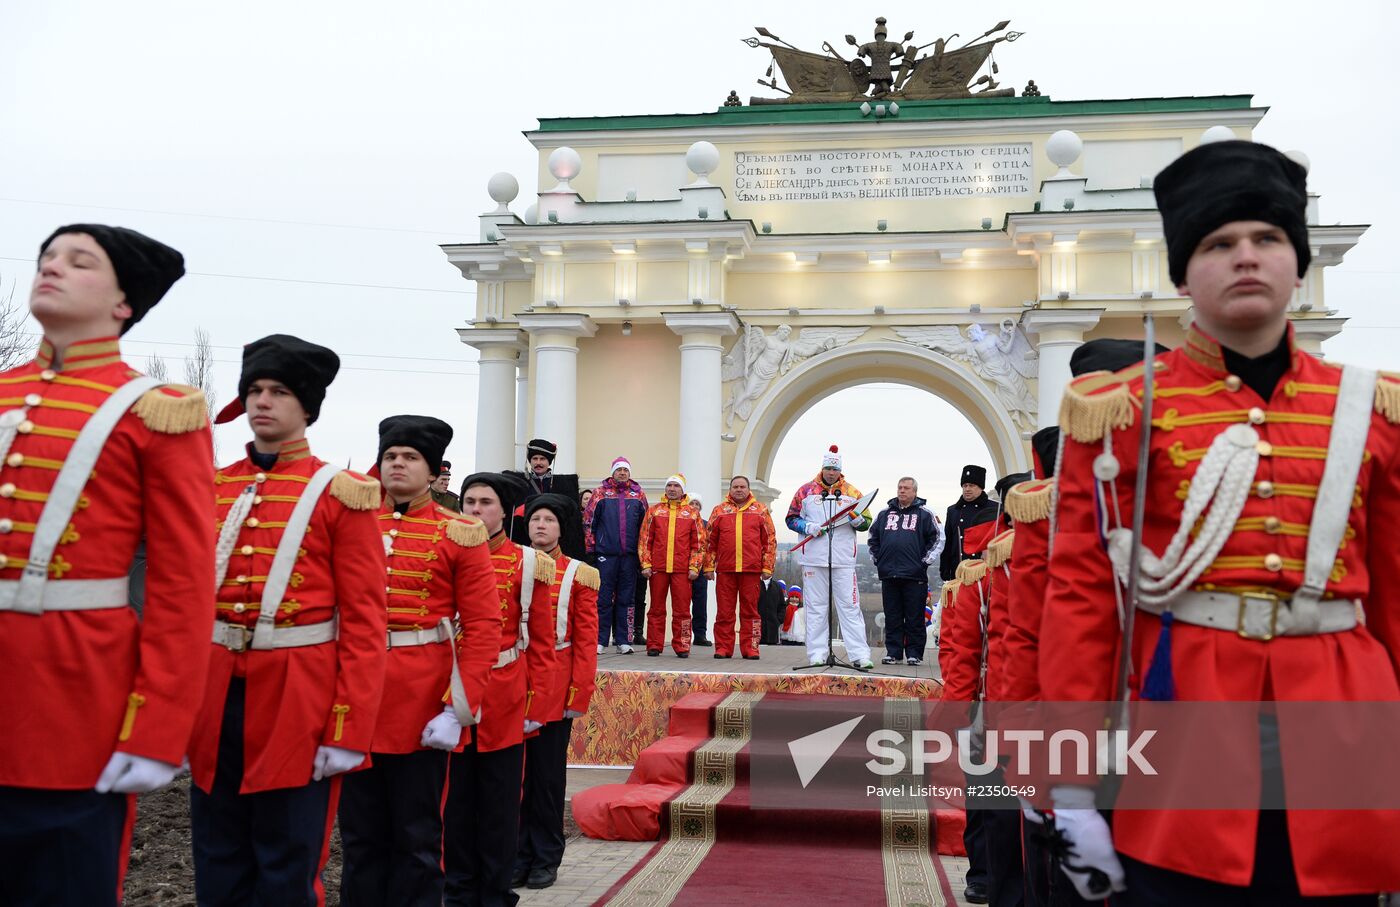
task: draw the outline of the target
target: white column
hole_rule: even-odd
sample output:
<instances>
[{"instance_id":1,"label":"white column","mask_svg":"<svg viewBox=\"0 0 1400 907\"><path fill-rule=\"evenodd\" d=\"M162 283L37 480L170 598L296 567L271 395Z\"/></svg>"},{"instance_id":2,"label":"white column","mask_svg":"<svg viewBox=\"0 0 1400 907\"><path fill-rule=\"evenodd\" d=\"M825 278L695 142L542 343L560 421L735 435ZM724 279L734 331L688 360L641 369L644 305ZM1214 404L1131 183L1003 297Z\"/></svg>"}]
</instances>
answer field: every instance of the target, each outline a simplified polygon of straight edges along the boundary
<instances>
[{"instance_id":1,"label":"white column","mask_svg":"<svg viewBox=\"0 0 1400 907\"><path fill-rule=\"evenodd\" d=\"M1038 429L1057 424L1061 397L1071 379L1070 358L1075 349L1083 343L1084 334L1097 325L1104 310L1100 309L1086 310L1063 309L1055 310L1036 309L1026 314L1021 322L1027 332L1038 335Z\"/></svg>"},{"instance_id":2,"label":"white column","mask_svg":"<svg viewBox=\"0 0 1400 907\"><path fill-rule=\"evenodd\" d=\"M517 365L516 388L515 449L515 458L513 462L519 466L527 462L525 451L531 436L529 428L529 398L528 394L529 382L528 356L523 352Z\"/></svg>"},{"instance_id":3,"label":"white column","mask_svg":"<svg viewBox=\"0 0 1400 907\"><path fill-rule=\"evenodd\" d=\"M687 476L688 487L701 497L708 507L718 503L721 496L720 451L722 427L721 362L723 352L722 337L737 333L738 321L730 312L669 314L664 316L667 326L681 337L681 372L679 410L679 470Z\"/></svg>"},{"instance_id":4,"label":"white column","mask_svg":"<svg viewBox=\"0 0 1400 907\"><path fill-rule=\"evenodd\" d=\"M1332 317L1291 319L1294 330L1296 344L1301 349L1320 357L1323 356L1322 343L1340 333L1348 317Z\"/></svg>"},{"instance_id":5,"label":"white column","mask_svg":"<svg viewBox=\"0 0 1400 907\"><path fill-rule=\"evenodd\" d=\"M518 317L519 324L531 334L534 350L534 435L556 443L558 451L553 467L555 472L563 474L577 473L577 402L578 338L594 336L597 327L586 314L526 314Z\"/></svg>"},{"instance_id":6,"label":"white column","mask_svg":"<svg viewBox=\"0 0 1400 907\"><path fill-rule=\"evenodd\" d=\"M474 471L497 471L514 466L515 416L515 377L518 358L526 348L520 331L509 328L458 328L461 341L480 352L476 442Z\"/></svg>"}]
</instances>

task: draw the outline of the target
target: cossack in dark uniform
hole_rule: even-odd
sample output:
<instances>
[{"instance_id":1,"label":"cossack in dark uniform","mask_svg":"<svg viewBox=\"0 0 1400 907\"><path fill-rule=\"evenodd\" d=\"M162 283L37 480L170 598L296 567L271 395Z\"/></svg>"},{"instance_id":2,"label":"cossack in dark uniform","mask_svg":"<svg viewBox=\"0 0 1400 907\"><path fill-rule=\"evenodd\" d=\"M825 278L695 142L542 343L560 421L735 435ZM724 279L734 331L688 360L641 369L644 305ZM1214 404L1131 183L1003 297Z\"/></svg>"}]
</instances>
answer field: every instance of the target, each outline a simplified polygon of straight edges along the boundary
<instances>
[{"instance_id":1,"label":"cossack in dark uniform","mask_svg":"<svg viewBox=\"0 0 1400 907\"><path fill-rule=\"evenodd\" d=\"M33 360L0 374L0 683L0 904L117 905L138 791L153 790L173 778L185 753L204 681L214 564L211 442L204 396L194 388L158 385L123 363L117 337L103 335L57 347L45 336ZM48 250L62 233L87 234L106 252L133 313L126 326L140 319L184 272L180 253L131 230L80 223L55 231L41 247L40 275L62 292L70 264ZM143 538L151 556L142 617L128 603L128 572Z\"/></svg>"},{"instance_id":2,"label":"cossack in dark uniform","mask_svg":"<svg viewBox=\"0 0 1400 907\"><path fill-rule=\"evenodd\" d=\"M319 461L304 438L284 442L276 452L261 453L250 443L245 457L217 472L218 581L208 683L189 754L192 775L191 808L197 900L202 904L317 903L322 899L320 876L341 781L336 774L370 750L383 687L386 628L383 553L375 513L381 500L378 481ZM219 416L221 422L238 418L255 380L274 379L293 392L313 423L340 361L331 350L285 335L271 335L245 347L238 396Z\"/></svg>"},{"instance_id":3,"label":"cossack in dark uniform","mask_svg":"<svg viewBox=\"0 0 1400 907\"><path fill-rule=\"evenodd\" d=\"M499 604L498 654L487 684L480 722L473 726L473 741L451 757L449 787L444 820L445 905L513 905L518 897L509 889L518 836L526 722L541 726L556 683L556 635L549 604L556 566L551 556L511 541L508 527L526 492L520 478L499 473L474 473L463 484L463 508L470 511L470 489L478 485L490 488L499 499L505 522L489 539Z\"/></svg>"},{"instance_id":4,"label":"cossack in dark uniform","mask_svg":"<svg viewBox=\"0 0 1400 907\"><path fill-rule=\"evenodd\" d=\"M482 522L437 504L425 489L413 499L397 502L387 493L377 516L387 562L388 661L383 699L371 747L371 767L345 777L339 810L343 852L341 902L345 907L391 903L435 907L443 901L442 814L450 751L460 748L463 730L479 721L490 669L496 663L500 634L496 578ZM377 470L391 447L410 447L423 457L433 475L442 468L442 455L452 436L452 427L433 417L402 415L381 421Z\"/></svg>"},{"instance_id":5,"label":"cossack in dark uniform","mask_svg":"<svg viewBox=\"0 0 1400 907\"><path fill-rule=\"evenodd\" d=\"M940 559L940 576L945 583L955 579L958 565L961 561L974 555L971 550L964 551L964 533L973 527L996 519L997 505L984 492L970 502L961 498L947 509L945 524L945 543ZM973 484L985 489L987 475L985 467L967 464L962 471L960 484Z\"/></svg>"},{"instance_id":6,"label":"cossack in dark uniform","mask_svg":"<svg viewBox=\"0 0 1400 907\"><path fill-rule=\"evenodd\" d=\"M547 440L537 438L528 441L526 453L527 462L524 471L506 470L505 474L518 477L526 483L527 491L524 501L517 507L517 516L524 517L524 506L541 494L558 494L578 503L581 489L578 474L557 474L552 470L557 454L557 445ZM581 559L587 554L582 510L576 506L576 511L569 524L562 527L560 548L567 557ZM527 547L530 543L524 519L518 519L513 525L512 540ZM542 456L548 459L550 467L542 473L537 473L528 461L535 456Z\"/></svg>"}]
</instances>

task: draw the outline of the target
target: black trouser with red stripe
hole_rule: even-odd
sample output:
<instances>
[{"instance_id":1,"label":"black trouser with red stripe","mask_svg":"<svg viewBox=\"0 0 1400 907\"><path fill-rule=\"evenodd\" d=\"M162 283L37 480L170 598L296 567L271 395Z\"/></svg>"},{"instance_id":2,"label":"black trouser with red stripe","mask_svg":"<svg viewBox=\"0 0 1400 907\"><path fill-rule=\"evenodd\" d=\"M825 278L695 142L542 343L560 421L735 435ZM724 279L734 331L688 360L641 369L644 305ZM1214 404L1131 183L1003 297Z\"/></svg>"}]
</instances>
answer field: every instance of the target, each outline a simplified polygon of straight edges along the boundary
<instances>
[{"instance_id":1,"label":"black trouser with red stripe","mask_svg":"<svg viewBox=\"0 0 1400 907\"><path fill-rule=\"evenodd\" d=\"M563 827L567 762L573 719L567 718L547 723L536 736L526 741L525 769L518 849L515 864L516 875L536 870L557 870L562 860L565 846Z\"/></svg>"},{"instance_id":2,"label":"black trouser with red stripe","mask_svg":"<svg viewBox=\"0 0 1400 907\"><path fill-rule=\"evenodd\" d=\"M348 775L343 782L339 813L343 855L341 907L388 904L439 907L443 896L442 842L443 834L442 812L448 769L448 752L436 750L422 750L404 754L372 754L372 768Z\"/></svg>"},{"instance_id":3,"label":"black trouser with red stripe","mask_svg":"<svg viewBox=\"0 0 1400 907\"><path fill-rule=\"evenodd\" d=\"M231 681L221 727L215 778L209 794L191 785L191 821L197 903L203 907L259 904L314 907L324 901L320 875L327 853L329 821L341 783L338 777L301 786L246 794L239 793L243 775L243 736L246 680L236 677Z\"/></svg>"},{"instance_id":4,"label":"black trouser with red stripe","mask_svg":"<svg viewBox=\"0 0 1400 907\"><path fill-rule=\"evenodd\" d=\"M474 739L461 751L450 758L448 797L444 816L445 904L452 907L514 907L519 898L509 887L518 838L524 743L481 754Z\"/></svg>"},{"instance_id":5,"label":"black trouser with red stripe","mask_svg":"<svg viewBox=\"0 0 1400 907\"><path fill-rule=\"evenodd\" d=\"M49 790L0 786L0 904L19 907L116 907L129 843L130 818L134 813L134 797L122 794L100 794L93 790Z\"/></svg>"}]
</instances>

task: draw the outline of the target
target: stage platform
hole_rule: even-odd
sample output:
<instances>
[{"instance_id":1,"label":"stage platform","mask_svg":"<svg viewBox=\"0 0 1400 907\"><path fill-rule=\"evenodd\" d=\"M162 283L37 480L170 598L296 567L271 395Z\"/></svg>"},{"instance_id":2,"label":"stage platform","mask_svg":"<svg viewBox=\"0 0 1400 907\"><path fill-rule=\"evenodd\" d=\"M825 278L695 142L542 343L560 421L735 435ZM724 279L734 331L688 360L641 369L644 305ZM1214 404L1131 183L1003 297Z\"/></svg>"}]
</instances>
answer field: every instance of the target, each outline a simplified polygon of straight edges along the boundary
<instances>
[{"instance_id":1,"label":"stage platform","mask_svg":"<svg viewBox=\"0 0 1400 907\"><path fill-rule=\"evenodd\" d=\"M659 657L648 657L640 647L632 655L618 655L611 646L598 659L597 688L585 718L574 722L569 764L580 766L632 766L640 752L666 735L669 708L688 693L770 692L931 699L939 698L942 688L934 655L920 666L878 665L869 673L840 667L794 670L807 660L804 646L760 646L760 659L714 659L712 648L694 648L688 659L680 659L668 649ZM837 657L845 657L838 643Z\"/></svg>"}]
</instances>

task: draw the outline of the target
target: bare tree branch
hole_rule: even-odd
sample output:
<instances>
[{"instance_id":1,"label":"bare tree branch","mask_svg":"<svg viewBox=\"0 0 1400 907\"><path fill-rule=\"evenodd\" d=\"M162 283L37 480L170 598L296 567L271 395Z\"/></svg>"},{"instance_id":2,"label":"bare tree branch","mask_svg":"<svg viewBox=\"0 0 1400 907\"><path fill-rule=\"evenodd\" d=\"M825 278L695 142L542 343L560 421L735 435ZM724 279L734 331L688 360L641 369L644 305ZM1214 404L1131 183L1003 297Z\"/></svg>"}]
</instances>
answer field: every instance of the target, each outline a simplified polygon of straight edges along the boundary
<instances>
[{"instance_id":1,"label":"bare tree branch","mask_svg":"<svg viewBox=\"0 0 1400 907\"><path fill-rule=\"evenodd\" d=\"M213 374L214 358L210 335L206 330L201 327L195 330L195 351L184 359L185 380L187 384L201 390L205 396L206 406L211 423L216 413Z\"/></svg>"},{"instance_id":2,"label":"bare tree branch","mask_svg":"<svg viewBox=\"0 0 1400 907\"><path fill-rule=\"evenodd\" d=\"M0 300L0 371L7 370L32 359L37 345L37 338L30 332L25 330L25 324L28 313L26 307L15 303L14 298L14 283Z\"/></svg>"},{"instance_id":3,"label":"bare tree branch","mask_svg":"<svg viewBox=\"0 0 1400 907\"><path fill-rule=\"evenodd\" d=\"M145 372L149 376L163 383L169 382L169 370L168 365L164 359L155 353L147 357Z\"/></svg>"}]
</instances>

